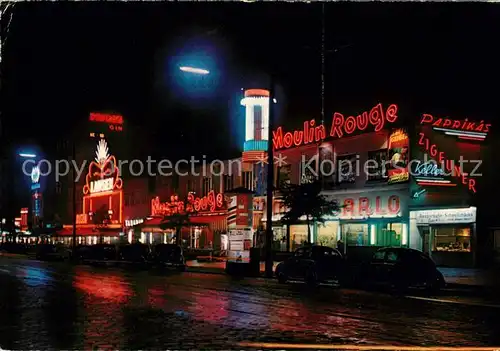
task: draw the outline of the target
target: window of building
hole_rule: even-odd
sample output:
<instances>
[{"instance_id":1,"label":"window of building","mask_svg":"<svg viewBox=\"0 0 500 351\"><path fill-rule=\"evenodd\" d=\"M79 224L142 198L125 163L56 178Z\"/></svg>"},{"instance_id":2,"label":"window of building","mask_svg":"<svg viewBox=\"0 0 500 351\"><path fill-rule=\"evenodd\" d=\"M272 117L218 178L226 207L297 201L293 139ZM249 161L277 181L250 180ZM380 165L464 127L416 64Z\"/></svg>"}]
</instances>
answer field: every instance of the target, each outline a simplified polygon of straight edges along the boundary
<instances>
[{"instance_id":1,"label":"window of building","mask_svg":"<svg viewBox=\"0 0 500 351\"><path fill-rule=\"evenodd\" d=\"M254 190L253 173L254 172L248 171L242 173L243 187L250 190Z\"/></svg>"},{"instance_id":2,"label":"window of building","mask_svg":"<svg viewBox=\"0 0 500 351\"><path fill-rule=\"evenodd\" d=\"M195 187L195 183L193 179L188 179L186 183L186 188L188 189L186 189L188 193L190 192L194 192L196 191Z\"/></svg>"},{"instance_id":3,"label":"window of building","mask_svg":"<svg viewBox=\"0 0 500 351\"><path fill-rule=\"evenodd\" d=\"M337 236L339 225L339 221L328 221L323 224L319 224L317 228L317 244L319 245L326 246L334 248L337 247Z\"/></svg>"},{"instance_id":4,"label":"window of building","mask_svg":"<svg viewBox=\"0 0 500 351\"><path fill-rule=\"evenodd\" d=\"M233 183L233 176L232 174L230 175L223 175L224 189L226 191L232 190L234 188Z\"/></svg>"},{"instance_id":5,"label":"window of building","mask_svg":"<svg viewBox=\"0 0 500 351\"><path fill-rule=\"evenodd\" d=\"M403 225L402 223L388 223L383 226L377 236L375 245L379 246L401 246L402 243Z\"/></svg>"},{"instance_id":6,"label":"window of building","mask_svg":"<svg viewBox=\"0 0 500 351\"><path fill-rule=\"evenodd\" d=\"M341 227L342 238L343 238L348 246L369 246L369 237L368 224L358 223L348 223L346 224L342 224Z\"/></svg>"},{"instance_id":7,"label":"window of building","mask_svg":"<svg viewBox=\"0 0 500 351\"><path fill-rule=\"evenodd\" d=\"M470 252L471 250L470 243L471 245L471 240L470 227L455 227L444 226L432 228L434 236L433 245L433 251L463 252Z\"/></svg>"},{"instance_id":8,"label":"window of building","mask_svg":"<svg viewBox=\"0 0 500 351\"><path fill-rule=\"evenodd\" d=\"M368 152L368 161L366 165L365 170L367 176L367 180L370 181L385 180L387 177L387 171L386 166L388 157L388 153L387 149L383 149L379 150L373 151Z\"/></svg>"},{"instance_id":9,"label":"window of building","mask_svg":"<svg viewBox=\"0 0 500 351\"><path fill-rule=\"evenodd\" d=\"M279 167L277 173L278 173L277 182L278 187L285 187L285 186L290 184L291 182L291 164L287 164Z\"/></svg>"},{"instance_id":10,"label":"window of building","mask_svg":"<svg viewBox=\"0 0 500 351\"><path fill-rule=\"evenodd\" d=\"M304 246L305 243L308 242L308 234L307 225L303 224L304 225L291 225L290 228L290 232L291 250L293 251L300 247Z\"/></svg>"},{"instance_id":11,"label":"window of building","mask_svg":"<svg viewBox=\"0 0 500 351\"><path fill-rule=\"evenodd\" d=\"M300 166L300 182L301 184L308 183L313 183L317 178L317 158L313 157L308 157L302 154L301 161L299 164Z\"/></svg>"},{"instance_id":12,"label":"window of building","mask_svg":"<svg viewBox=\"0 0 500 351\"><path fill-rule=\"evenodd\" d=\"M209 195L208 194L212 189L212 181L211 177L204 177L203 179L202 188L202 192L203 196Z\"/></svg>"},{"instance_id":13,"label":"window of building","mask_svg":"<svg viewBox=\"0 0 500 351\"><path fill-rule=\"evenodd\" d=\"M357 168L357 162L358 157L354 154L351 155L337 156L337 166L338 180L339 184L350 183L355 183L356 175L359 171Z\"/></svg>"}]
</instances>

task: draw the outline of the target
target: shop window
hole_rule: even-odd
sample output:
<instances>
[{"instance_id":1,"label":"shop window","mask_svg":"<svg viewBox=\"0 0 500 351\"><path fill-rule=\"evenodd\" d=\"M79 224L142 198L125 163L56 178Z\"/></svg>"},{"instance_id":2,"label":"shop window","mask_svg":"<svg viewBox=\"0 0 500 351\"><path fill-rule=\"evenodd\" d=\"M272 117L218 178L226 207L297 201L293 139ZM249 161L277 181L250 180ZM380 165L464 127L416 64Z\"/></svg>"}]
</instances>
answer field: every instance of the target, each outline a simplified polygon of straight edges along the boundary
<instances>
[{"instance_id":1,"label":"shop window","mask_svg":"<svg viewBox=\"0 0 500 351\"><path fill-rule=\"evenodd\" d=\"M402 243L403 225L402 223L387 223L377 235L376 244L378 246L401 246Z\"/></svg>"},{"instance_id":2,"label":"shop window","mask_svg":"<svg viewBox=\"0 0 500 351\"><path fill-rule=\"evenodd\" d=\"M356 175L359 170L357 170L357 155L351 155L337 156L338 184L344 184L355 183Z\"/></svg>"},{"instance_id":3,"label":"shop window","mask_svg":"<svg viewBox=\"0 0 500 351\"><path fill-rule=\"evenodd\" d=\"M342 238L346 238L346 242L348 246L369 246L369 241L368 224L358 223L349 223L347 224L342 224L341 226Z\"/></svg>"},{"instance_id":4,"label":"shop window","mask_svg":"<svg viewBox=\"0 0 500 351\"><path fill-rule=\"evenodd\" d=\"M339 225L339 221L328 221L323 224L319 224L317 228L317 234L318 232L317 241L318 245L327 246L327 247L336 248L338 239L337 240L337 236Z\"/></svg>"},{"instance_id":5,"label":"shop window","mask_svg":"<svg viewBox=\"0 0 500 351\"><path fill-rule=\"evenodd\" d=\"M470 242L471 244L470 231L470 227L448 227L444 226L442 227L437 227L433 228L434 235L433 246L433 251L461 252L471 252Z\"/></svg>"},{"instance_id":6,"label":"shop window","mask_svg":"<svg viewBox=\"0 0 500 351\"><path fill-rule=\"evenodd\" d=\"M291 250L293 251L300 247L304 246L305 243L308 242L308 236L307 225L303 224L305 225L291 225L290 228L290 232Z\"/></svg>"},{"instance_id":7,"label":"shop window","mask_svg":"<svg viewBox=\"0 0 500 351\"><path fill-rule=\"evenodd\" d=\"M286 229L283 227L273 227L273 250L276 251L286 251Z\"/></svg>"},{"instance_id":8,"label":"shop window","mask_svg":"<svg viewBox=\"0 0 500 351\"><path fill-rule=\"evenodd\" d=\"M366 168L367 181L377 181L386 179L387 177L386 163L388 158L388 153L387 149L383 149L379 150L373 151L368 152L368 160Z\"/></svg>"}]
</instances>

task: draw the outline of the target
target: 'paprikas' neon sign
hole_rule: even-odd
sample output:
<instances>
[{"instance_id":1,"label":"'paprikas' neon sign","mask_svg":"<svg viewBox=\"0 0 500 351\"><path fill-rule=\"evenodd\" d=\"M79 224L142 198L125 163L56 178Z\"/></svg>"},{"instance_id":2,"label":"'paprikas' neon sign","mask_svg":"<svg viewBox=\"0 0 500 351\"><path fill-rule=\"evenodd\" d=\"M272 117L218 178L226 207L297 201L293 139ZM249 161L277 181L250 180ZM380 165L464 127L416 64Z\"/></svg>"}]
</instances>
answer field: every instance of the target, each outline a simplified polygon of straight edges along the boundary
<instances>
[{"instance_id":1,"label":"'paprikas' neon sign","mask_svg":"<svg viewBox=\"0 0 500 351\"><path fill-rule=\"evenodd\" d=\"M119 171L115 157L108 154L108 147L105 140L101 139L97 146L96 156L95 160L90 163L88 172L86 176L86 183L83 188L84 195L111 191L117 189L121 189L123 184L122 180L119 176Z\"/></svg>"},{"instance_id":2,"label":"'paprikas' neon sign","mask_svg":"<svg viewBox=\"0 0 500 351\"><path fill-rule=\"evenodd\" d=\"M461 139L481 141L485 139L489 131L491 124L484 123L484 121L476 122L472 122L467 119L463 120L459 120L446 118L437 118L429 114L423 114L420 123L422 125L427 125L432 126L434 130L444 132L445 134L455 136Z\"/></svg>"},{"instance_id":3,"label":"'paprikas' neon sign","mask_svg":"<svg viewBox=\"0 0 500 351\"><path fill-rule=\"evenodd\" d=\"M152 198L151 215L158 215L167 216L175 214L205 212L215 212L224 208L224 197L222 193L215 193L214 191L210 191L207 196L201 197L196 197L193 193L189 193L187 199L186 203L179 199L177 195L172 195L169 202L160 203L159 197Z\"/></svg>"},{"instance_id":4,"label":"'paprikas' neon sign","mask_svg":"<svg viewBox=\"0 0 500 351\"><path fill-rule=\"evenodd\" d=\"M398 107L394 104L389 105L385 112L380 102L369 111L366 111L356 116L350 116L346 118L341 113L335 112L332 119L332 123L328 137L337 138L341 138L345 135L349 135L357 131L365 131L369 126L373 127L376 132L382 130L387 122L392 123L398 119L397 113ZM276 131L273 131L273 145L274 149L289 148L293 146L299 146L307 144L320 142L326 138L326 128L323 124L317 125L314 120L304 122L302 130L284 133L282 127L278 127Z\"/></svg>"}]
</instances>

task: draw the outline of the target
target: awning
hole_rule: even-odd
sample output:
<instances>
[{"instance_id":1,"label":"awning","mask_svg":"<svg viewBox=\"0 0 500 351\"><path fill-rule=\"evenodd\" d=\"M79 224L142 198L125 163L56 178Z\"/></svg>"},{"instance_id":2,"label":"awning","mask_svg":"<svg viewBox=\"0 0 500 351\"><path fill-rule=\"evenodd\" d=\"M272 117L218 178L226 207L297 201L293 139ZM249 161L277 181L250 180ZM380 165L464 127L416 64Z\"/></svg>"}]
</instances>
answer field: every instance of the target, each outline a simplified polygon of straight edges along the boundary
<instances>
[{"instance_id":1,"label":"awning","mask_svg":"<svg viewBox=\"0 0 500 351\"><path fill-rule=\"evenodd\" d=\"M77 227L76 231L76 235L79 236L119 236L120 232L120 230L113 229L111 230L94 230L86 228L87 229L82 229ZM72 236L73 232L72 228L64 228L54 233L54 236Z\"/></svg>"}]
</instances>

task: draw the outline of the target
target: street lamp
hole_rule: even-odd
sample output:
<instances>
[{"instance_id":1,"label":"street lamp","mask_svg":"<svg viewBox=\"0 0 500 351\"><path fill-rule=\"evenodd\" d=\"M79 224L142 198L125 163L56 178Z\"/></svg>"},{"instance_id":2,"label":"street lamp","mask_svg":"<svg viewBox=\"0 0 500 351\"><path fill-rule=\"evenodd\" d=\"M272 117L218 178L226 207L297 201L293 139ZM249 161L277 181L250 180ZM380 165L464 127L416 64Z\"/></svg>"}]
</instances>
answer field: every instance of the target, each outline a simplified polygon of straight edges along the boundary
<instances>
[{"instance_id":1,"label":"street lamp","mask_svg":"<svg viewBox=\"0 0 500 351\"><path fill-rule=\"evenodd\" d=\"M210 71L205 69L189 66L182 66L178 68L181 70L181 71L190 73L203 75L207 75L211 72Z\"/></svg>"}]
</instances>

